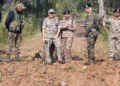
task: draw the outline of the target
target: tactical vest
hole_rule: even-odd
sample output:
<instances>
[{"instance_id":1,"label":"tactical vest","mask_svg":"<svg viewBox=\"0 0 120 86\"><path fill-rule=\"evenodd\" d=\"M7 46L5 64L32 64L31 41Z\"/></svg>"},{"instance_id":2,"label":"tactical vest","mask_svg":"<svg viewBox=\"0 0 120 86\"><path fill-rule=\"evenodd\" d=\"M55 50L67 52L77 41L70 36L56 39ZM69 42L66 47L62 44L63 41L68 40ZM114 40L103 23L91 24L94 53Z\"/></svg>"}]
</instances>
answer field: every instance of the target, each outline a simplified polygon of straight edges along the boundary
<instances>
[{"instance_id":1,"label":"tactical vest","mask_svg":"<svg viewBox=\"0 0 120 86\"><path fill-rule=\"evenodd\" d=\"M14 17L11 23L10 24L10 31L13 32L11 31L21 33L23 28L22 27L23 18L22 14L18 14L15 9L14 11L13 11L15 16Z\"/></svg>"}]
</instances>

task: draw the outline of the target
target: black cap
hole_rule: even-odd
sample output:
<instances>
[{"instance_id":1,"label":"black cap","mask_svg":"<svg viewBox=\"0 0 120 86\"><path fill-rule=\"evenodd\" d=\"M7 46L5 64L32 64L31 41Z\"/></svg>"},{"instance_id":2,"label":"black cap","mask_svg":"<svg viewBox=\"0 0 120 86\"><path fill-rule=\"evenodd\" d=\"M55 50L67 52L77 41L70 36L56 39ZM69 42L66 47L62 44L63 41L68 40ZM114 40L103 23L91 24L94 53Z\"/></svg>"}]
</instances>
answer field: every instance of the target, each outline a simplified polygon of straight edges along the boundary
<instances>
[{"instance_id":1,"label":"black cap","mask_svg":"<svg viewBox=\"0 0 120 86\"><path fill-rule=\"evenodd\" d=\"M113 10L113 13L118 12L120 12L120 9L116 8Z\"/></svg>"},{"instance_id":2,"label":"black cap","mask_svg":"<svg viewBox=\"0 0 120 86\"><path fill-rule=\"evenodd\" d=\"M88 3L84 5L84 9L87 9L93 6L89 3Z\"/></svg>"},{"instance_id":3,"label":"black cap","mask_svg":"<svg viewBox=\"0 0 120 86\"><path fill-rule=\"evenodd\" d=\"M66 10L62 13L65 15L66 14L70 14L70 10Z\"/></svg>"}]
</instances>

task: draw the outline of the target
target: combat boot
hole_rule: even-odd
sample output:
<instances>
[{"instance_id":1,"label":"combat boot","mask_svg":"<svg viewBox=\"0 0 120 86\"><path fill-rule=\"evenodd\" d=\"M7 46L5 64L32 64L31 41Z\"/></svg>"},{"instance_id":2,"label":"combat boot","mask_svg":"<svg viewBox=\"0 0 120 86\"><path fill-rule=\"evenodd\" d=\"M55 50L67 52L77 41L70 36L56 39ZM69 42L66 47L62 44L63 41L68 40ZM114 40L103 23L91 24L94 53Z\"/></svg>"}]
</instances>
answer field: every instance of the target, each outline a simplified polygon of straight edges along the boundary
<instances>
[{"instance_id":1,"label":"combat boot","mask_svg":"<svg viewBox=\"0 0 120 86\"><path fill-rule=\"evenodd\" d=\"M46 61L47 64L52 65L53 64L51 59L49 58L47 58Z\"/></svg>"},{"instance_id":2,"label":"combat boot","mask_svg":"<svg viewBox=\"0 0 120 86\"><path fill-rule=\"evenodd\" d=\"M88 62L84 63L84 65L90 65L91 64L89 60Z\"/></svg>"},{"instance_id":3,"label":"combat boot","mask_svg":"<svg viewBox=\"0 0 120 86\"><path fill-rule=\"evenodd\" d=\"M117 54L116 54L113 59L115 61L120 61L120 56Z\"/></svg>"},{"instance_id":4,"label":"combat boot","mask_svg":"<svg viewBox=\"0 0 120 86\"><path fill-rule=\"evenodd\" d=\"M88 62L84 63L84 65L90 65L91 63L91 61L89 57Z\"/></svg>"},{"instance_id":5,"label":"combat boot","mask_svg":"<svg viewBox=\"0 0 120 86\"><path fill-rule=\"evenodd\" d=\"M92 58L92 63L95 64L97 63L95 57Z\"/></svg>"},{"instance_id":6,"label":"combat boot","mask_svg":"<svg viewBox=\"0 0 120 86\"><path fill-rule=\"evenodd\" d=\"M8 54L5 60L5 62L11 62L13 60L10 58L10 54L9 56Z\"/></svg>"},{"instance_id":7,"label":"combat boot","mask_svg":"<svg viewBox=\"0 0 120 86\"><path fill-rule=\"evenodd\" d=\"M65 64L65 61L62 60L58 60L58 63L63 64Z\"/></svg>"},{"instance_id":8,"label":"combat boot","mask_svg":"<svg viewBox=\"0 0 120 86\"><path fill-rule=\"evenodd\" d=\"M24 61L18 56L20 55L16 55L15 57L15 61Z\"/></svg>"}]
</instances>

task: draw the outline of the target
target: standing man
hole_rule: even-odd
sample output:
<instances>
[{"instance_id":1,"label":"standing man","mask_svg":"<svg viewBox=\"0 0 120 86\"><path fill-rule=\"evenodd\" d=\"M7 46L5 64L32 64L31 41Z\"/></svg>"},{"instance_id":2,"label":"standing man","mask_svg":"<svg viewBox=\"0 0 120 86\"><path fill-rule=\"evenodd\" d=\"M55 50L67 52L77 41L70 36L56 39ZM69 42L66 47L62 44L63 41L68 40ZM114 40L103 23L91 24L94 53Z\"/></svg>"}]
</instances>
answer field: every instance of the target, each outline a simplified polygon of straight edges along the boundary
<instances>
[{"instance_id":1,"label":"standing man","mask_svg":"<svg viewBox=\"0 0 120 86\"><path fill-rule=\"evenodd\" d=\"M76 30L76 23L71 17L70 10L65 10L63 14L64 14L63 20L60 21L60 25L62 29L62 33L61 31L62 37L61 35L62 41L62 57L66 60L72 60L72 52L71 51L73 39L75 30Z\"/></svg>"},{"instance_id":2,"label":"standing man","mask_svg":"<svg viewBox=\"0 0 120 86\"><path fill-rule=\"evenodd\" d=\"M50 54L52 58L53 63L57 61L57 54L56 50L55 45L53 42L50 49ZM52 15L56 18L58 18L56 15L56 13Z\"/></svg>"},{"instance_id":3,"label":"standing man","mask_svg":"<svg viewBox=\"0 0 120 86\"><path fill-rule=\"evenodd\" d=\"M61 47L60 34L60 30L58 18L55 16L55 12L54 9L49 9L48 12L48 17L45 18L43 22L42 29L43 27L42 33L43 37L42 35L43 38L45 51L46 59L46 60L48 64L52 64L52 59L50 55L50 51L51 45L53 42L55 46L57 51L58 61L59 63L63 63L63 61L61 55Z\"/></svg>"},{"instance_id":4,"label":"standing man","mask_svg":"<svg viewBox=\"0 0 120 86\"><path fill-rule=\"evenodd\" d=\"M90 3L89 3L84 6L86 14L87 14L85 25L84 27L86 32L85 35L86 40L87 38L88 47L87 45L88 55L88 62L85 63L85 65L90 65L91 63L96 64L96 62L94 52L94 48L98 35L99 29L99 25L101 18L96 14L92 12L92 7Z\"/></svg>"},{"instance_id":5,"label":"standing man","mask_svg":"<svg viewBox=\"0 0 120 86\"><path fill-rule=\"evenodd\" d=\"M107 34L108 32L109 35L109 60L116 60L114 61L120 60L120 9L114 9L113 14L115 16L108 18L105 22L104 20L103 27ZM110 32L106 27L106 23L110 25Z\"/></svg>"},{"instance_id":6,"label":"standing man","mask_svg":"<svg viewBox=\"0 0 120 86\"><path fill-rule=\"evenodd\" d=\"M21 38L23 27L23 11L25 8L26 7L22 4L18 4L15 9L15 10L10 11L5 22L5 25L8 30L8 36L9 48L6 60L7 62L11 61L10 57L12 53L13 49L14 46L15 48L15 57L16 59L14 60L19 61L21 60L19 56L20 52L20 48Z\"/></svg>"}]
</instances>

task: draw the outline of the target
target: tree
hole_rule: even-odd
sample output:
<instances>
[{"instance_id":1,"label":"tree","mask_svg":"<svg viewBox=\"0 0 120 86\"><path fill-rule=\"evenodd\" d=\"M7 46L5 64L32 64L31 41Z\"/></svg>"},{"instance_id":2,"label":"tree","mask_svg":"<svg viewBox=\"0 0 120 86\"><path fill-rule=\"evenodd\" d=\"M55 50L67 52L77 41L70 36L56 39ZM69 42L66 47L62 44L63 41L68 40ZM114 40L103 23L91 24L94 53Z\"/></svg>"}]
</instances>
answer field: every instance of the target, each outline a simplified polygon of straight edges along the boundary
<instances>
[{"instance_id":1,"label":"tree","mask_svg":"<svg viewBox=\"0 0 120 86\"><path fill-rule=\"evenodd\" d=\"M0 23L2 19L2 10L3 0L0 0Z\"/></svg>"},{"instance_id":2,"label":"tree","mask_svg":"<svg viewBox=\"0 0 120 86\"><path fill-rule=\"evenodd\" d=\"M98 0L99 6L99 15L101 18L103 15L105 20L106 18L106 12L104 6L104 0Z\"/></svg>"}]
</instances>

